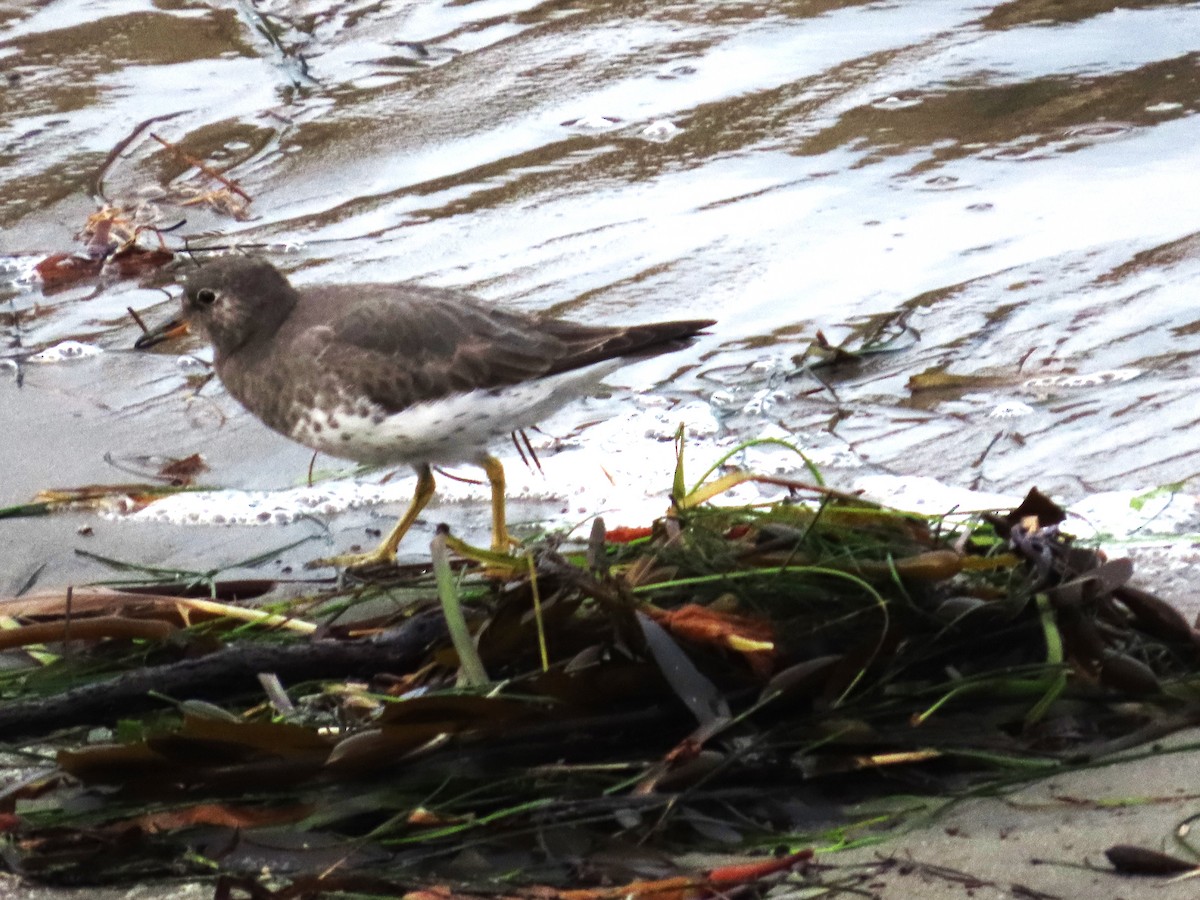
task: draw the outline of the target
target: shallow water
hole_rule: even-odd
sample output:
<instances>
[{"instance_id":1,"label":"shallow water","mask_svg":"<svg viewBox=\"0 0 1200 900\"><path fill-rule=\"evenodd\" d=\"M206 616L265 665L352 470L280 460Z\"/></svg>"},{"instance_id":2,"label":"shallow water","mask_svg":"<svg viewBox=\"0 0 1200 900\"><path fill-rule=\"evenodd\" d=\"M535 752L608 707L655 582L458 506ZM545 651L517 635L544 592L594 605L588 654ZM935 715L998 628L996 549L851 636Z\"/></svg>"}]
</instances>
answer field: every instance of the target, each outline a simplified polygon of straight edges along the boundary
<instances>
[{"instance_id":1,"label":"shallow water","mask_svg":"<svg viewBox=\"0 0 1200 900\"><path fill-rule=\"evenodd\" d=\"M156 321L175 311L163 290L122 281L43 295L29 272L41 256L81 248L74 237L103 196L164 227L186 219L167 244L261 246L302 283L415 279L467 288L499 303L601 321L706 315L720 324L689 350L622 370L613 396L556 417L547 447L589 445L587 424L630 409L629 388L711 407L697 417L718 449L764 433L794 440L822 462L829 482L846 486L878 473L931 476L951 485L1019 495L1033 484L1067 501L1114 488L1141 490L1190 478L1200 467L1196 422L1200 197L1200 4L1073 2L767 3L481 2L204 3L185 0L0 2L0 319L8 364L0 373L0 505L26 501L40 488L132 480L104 459L205 454L208 486L274 490L303 482L311 454L265 431L212 383L193 397L175 353L134 353L130 306ZM279 545L314 522L281 529L197 529L112 522L86 514L1 523L0 573L18 586L44 562L43 580L98 576L96 565L73 557L73 546L149 563L202 565ZM172 187L216 187L149 135L151 131L226 174L253 198L244 221L204 205L180 206L161 196ZM571 483L529 488L528 517L604 508L598 462ZM845 368L808 372L798 361L818 332L852 350L883 340L884 350ZM637 419L625 444L637 463L670 472L671 445ZM25 358L68 338L104 349L101 355L40 365ZM381 521L365 513L332 519L339 543Z\"/></svg>"}]
</instances>

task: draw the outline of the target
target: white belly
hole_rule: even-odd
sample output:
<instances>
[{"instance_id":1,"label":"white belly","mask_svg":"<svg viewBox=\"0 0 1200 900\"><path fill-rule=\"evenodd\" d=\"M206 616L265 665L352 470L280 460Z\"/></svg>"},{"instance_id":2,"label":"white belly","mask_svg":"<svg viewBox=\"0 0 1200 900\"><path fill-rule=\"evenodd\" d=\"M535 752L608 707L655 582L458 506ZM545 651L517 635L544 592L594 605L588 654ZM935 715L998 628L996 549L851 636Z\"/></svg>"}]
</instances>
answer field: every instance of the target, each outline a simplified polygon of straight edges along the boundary
<instances>
[{"instance_id":1,"label":"white belly","mask_svg":"<svg viewBox=\"0 0 1200 900\"><path fill-rule=\"evenodd\" d=\"M499 389L477 390L415 405L389 415L382 408L346 394L334 398L318 397L324 408L301 413L289 436L298 442L328 454L369 464L451 463L477 460L492 442L516 430L530 426L588 390L605 375L619 367L623 360L605 361L586 368Z\"/></svg>"}]
</instances>

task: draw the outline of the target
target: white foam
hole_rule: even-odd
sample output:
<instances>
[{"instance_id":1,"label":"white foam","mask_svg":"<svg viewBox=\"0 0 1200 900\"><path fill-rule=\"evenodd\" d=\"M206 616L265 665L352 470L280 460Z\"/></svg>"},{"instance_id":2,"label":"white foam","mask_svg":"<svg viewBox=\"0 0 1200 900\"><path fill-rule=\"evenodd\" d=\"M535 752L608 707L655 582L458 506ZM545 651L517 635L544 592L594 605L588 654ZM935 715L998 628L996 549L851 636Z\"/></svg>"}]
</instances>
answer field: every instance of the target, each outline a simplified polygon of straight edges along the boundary
<instances>
[{"instance_id":1,"label":"white foam","mask_svg":"<svg viewBox=\"0 0 1200 900\"><path fill-rule=\"evenodd\" d=\"M931 477L864 474L852 480L846 471L865 464L841 445L807 446L802 437L774 424L763 426L754 443L722 433L709 405L697 401L672 407L647 398L620 415L591 421L579 431L530 431L542 471L521 464L514 450L494 447L506 464L507 494L511 502L546 501L558 505L560 515L544 524L555 527L583 522L593 515L604 515L609 524L645 524L666 512L677 458L673 440L681 423L685 429L685 485L690 489L713 466L736 449L716 475L739 468L761 474L811 482L805 459L816 465L830 485L847 488L902 511L959 519L983 511L1007 511L1019 505L1023 495L969 490L941 483ZM360 480L346 479L276 491L221 491L187 492L165 497L132 514L109 513L110 518L176 524L284 525L308 517L330 518L349 510L388 504L403 507L411 500L416 478L405 471L389 478L383 471ZM1112 491L1091 495L1070 505L1065 529L1079 537L1144 549L1151 544L1192 548L1200 527L1200 497L1166 488L1144 491ZM491 490L481 470L466 464L448 470L468 480L436 476L439 502L488 504ZM788 495L785 487L748 482L714 499L724 505L770 502Z\"/></svg>"},{"instance_id":2,"label":"white foam","mask_svg":"<svg viewBox=\"0 0 1200 900\"><path fill-rule=\"evenodd\" d=\"M1122 490L1092 494L1066 506L1068 517L1063 529L1081 539L1099 539L1110 543L1133 542L1152 542L1169 543L1179 540L1191 544L1195 535L1200 534L1200 497L1170 488L1156 488L1144 491ZM924 514L952 513L958 517L981 511L1006 511L1017 507L1023 498L1016 495L990 493L948 486L929 477L911 476L871 475L856 479L854 487L869 498L901 510Z\"/></svg>"},{"instance_id":3,"label":"white foam","mask_svg":"<svg viewBox=\"0 0 1200 900\"><path fill-rule=\"evenodd\" d=\"M1144 372L1136 367L1079 374L1064 374L1034 377L1024 381L1021 386L1030 391L1043 391L1047 389L1083 389L1127 382L1141 376Z\"/></svg>"},{"instance_id":4,"label":"white foam","mask_svg":"<svg viewBox=\"0 0 1200 900\"><path fill-rule=\"evenodd\" d=\"M964 515L981 511L1008 510L1016 507L1021 502L1022 496L977 491L946 485L928 476L867 475L854 481L854 490L860 491L868 498L900 510L929 515L940 515L954 513Z\"/></svg>"},{"instance_id":5,"label":"white foam","mask_svg":"<svg viewBox=\"0 0 1200 900\"><path fill-rule=\"evenodd\" d=\"M96 346L72 340L67 340L32 355L28 358L28 362L40 364L46 364L59 363L64 361L96 356L102 353L102 349Z\"/></svg>"},{"instance_id":6,"label":"white foam","mask_svg":"<svg viewBox=\"0 0 1200 900\"><path fill-rule=\"evenodd\" d=\"M568 127L573 127L581 130L600 131L610 130L619 126L621 122L620 118L604 115L593 111L562 123Z\"/></svg>"},{"instance_id":7,"label":"white foam","mask_svg":"<svg viewBox=\"0 0 1200 900\"><path fill-rule=\"evenodd\" d=\"M1035 410L1029 405L1019 401L1013 400L1009 400L996 405L990 412L988 417L999 419L1006 419L1019 418L1032 414Z\"/></svg>"},{"instance_id":8,"label":"white foam","mask_svg":"<svg viewBox=\"0 0 1200 900\"><path fill-rule=\"evenodd\" d=\"M653 122L648 125L642 130L641 135L646 139L657 142L666 142L670 140L683 130L667 119L661 119Z\"/></svg>"},{"instance_id":9,"label":"white foam","mask_svg":"<svg viewBox=\"0 0 1200 900\"><path fill-rule=\"evenodd\" d=\"M595 514L615 515L626 524L650 521L666 511L676 462L673 440L681 423L686 432L685 463L689 486L739 442L718 434L719 426L706 403L694 402L667 409L649 402L615 417L589 422L583 432L530 431L529 435L543 470L522 465L514 450L495 446L506 466L507 496L512 500L553 501L561 505L562 525ZM415 477L405 472L380 483L386 473L373 474L368 480L341 480L271 492L227 490L179 493L155 501L125 520L177 524L231 524L254 525L285 524L311 516L330 517L347 510L382 504L408 504L415 487ZM482 472L469 464L447 470L470 481L436 476L439 501L487 504L491 491ZM756 502L784 495L784 490L773 486L750 486L726 502ZM759 452L779 455L773 470L800 459L795 452L771 445ZM763 437L778 437L782 432L771 425Z\"/></svg>"}]
</instances>

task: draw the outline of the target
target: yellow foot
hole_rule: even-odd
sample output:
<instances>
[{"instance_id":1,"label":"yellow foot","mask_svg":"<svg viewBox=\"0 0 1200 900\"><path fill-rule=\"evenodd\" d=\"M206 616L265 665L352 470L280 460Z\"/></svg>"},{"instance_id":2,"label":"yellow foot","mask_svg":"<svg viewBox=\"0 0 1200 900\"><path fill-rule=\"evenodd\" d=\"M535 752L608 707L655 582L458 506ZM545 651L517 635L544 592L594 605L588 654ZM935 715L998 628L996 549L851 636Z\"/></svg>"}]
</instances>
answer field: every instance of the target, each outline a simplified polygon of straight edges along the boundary
<instances>
[{"instance_id":1,"label":"yellow foot","mask_svg":"<svg viewBox=\"0 0 1200 900\"><path fill-rule=\"evenodd\" d=\"M494 537L490 548L491 552L497 554L508 555L510 551L519 550L523 546L521 541L505 531L500 537Z\"/></svg>"},{"instance_id":2,"label":"yellow foot","mask_svg":"<svg viewBox=\"0 0 1200 900\"><path fill-rule=\"evenodd\" d=\"M487 550L469 544L452 536L447 536L446 545L461 557L480 564L484 567L483 574L487 577L496 577L505 578L525 571L529 568L525 557L512 555L507 552L507 548L500 550L491 549ZM517 542L510 541L518 546Z\"/></svg>"},{"instance_id":3,"label":"yellow foot","mask_svg":"<svg viewBox=\"0 0 1200 900\"><path fill-rule=\"evenodd\" d=\"M518 550L522 545L520 541L505 532L503 545L496 541L490 551L475 547L451 536L446 543L461 556L484 564L489 572L500 572L507 573L527 567L524 557L511 555L510 550ZM367 553L353 553L318 559L306 563L306 569L326 568L330 567L356 571L362 571L396 567L395 551L388 548L386 543Z\"/></svg>"},{"instance_id":4,"label":"yellow foot","mask_svg":"<svg viewBox=\"0 0 1200 900\"><path fill-rule=\"evenodd\" d=\"M306 564L306 568L311 569L333 567L342 569L359 571L386 567L391 568L395 566L395 553L384 547L379 547L369 553L355 553L339 555L310 561Z\"/></svg>"}]
</instances>

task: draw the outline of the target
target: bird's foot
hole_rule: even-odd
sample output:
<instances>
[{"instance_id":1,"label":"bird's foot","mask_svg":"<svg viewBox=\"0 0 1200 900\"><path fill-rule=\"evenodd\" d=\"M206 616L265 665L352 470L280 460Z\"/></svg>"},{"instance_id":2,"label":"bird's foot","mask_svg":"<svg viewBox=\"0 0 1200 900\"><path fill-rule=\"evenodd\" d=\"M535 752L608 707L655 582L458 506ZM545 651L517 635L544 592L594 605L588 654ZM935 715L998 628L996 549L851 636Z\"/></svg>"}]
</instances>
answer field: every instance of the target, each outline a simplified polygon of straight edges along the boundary
<instances>
[{"instance_id":1,"label":"bird's foot","mask_svg":"<svg viewBox=\"0 0 1200 900\"><path fill-rule=\"evenodd\" d=\"M494 535L490 549L492 553L508 556L518 554L523 545L521 541L514 537L505 530L499 535Z\"/></svg>"},{"instance_id":2,"label":"bird's foot","mask_svg":"<svg viewBox=\"0 0 1200 900\"><path fill-rule=\"evenodd\" d=\"M488 550L473 546L451 536L446 543L460 556L485 565L485 572L497 576L510 575L516 571L524 571L529 567L525 556L512 552L521 549L522 543L505 532L502 539L493 541L492 547ZM365 571L394 568L396 564L395 551L385 542L370 552L342 554L310 561L306 565L307 569L336 568L360 573Z\"/></svg>"},{"instance_id":3,"label":"bird's foot","mask_svg":"<svg viewBox=\"0 0 1200 900\"><path fill-rule=\"evenodd\" d=\"M460 557L482 565L484 577L501 578L508 578L528 571L527 557L511 554L507 547L498 550L494 548L485 550L449 535L446 542L448 547Z\"/></svg>"},{"instance_id":4,"label":"bird's foot","mask_svg":"<svg viewBox=\"0 0 1200 900\"><path fill-rule=\"evenodd\" d=\"M306 564L307 569L327 568L331 567L358 572L375 569L390 568L395 567L395 551L385 546L381 546L369 552L342 554L330 557L313 560Z\"/></svg>"}]
</instances>

